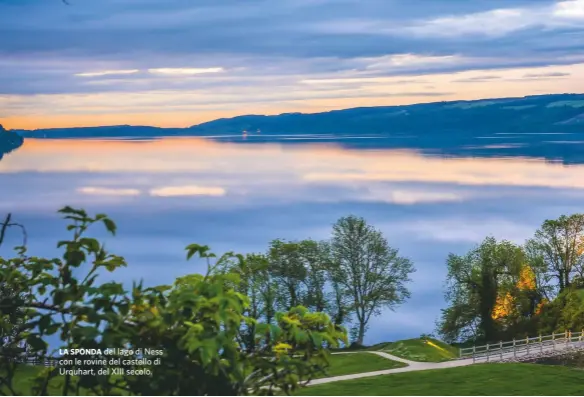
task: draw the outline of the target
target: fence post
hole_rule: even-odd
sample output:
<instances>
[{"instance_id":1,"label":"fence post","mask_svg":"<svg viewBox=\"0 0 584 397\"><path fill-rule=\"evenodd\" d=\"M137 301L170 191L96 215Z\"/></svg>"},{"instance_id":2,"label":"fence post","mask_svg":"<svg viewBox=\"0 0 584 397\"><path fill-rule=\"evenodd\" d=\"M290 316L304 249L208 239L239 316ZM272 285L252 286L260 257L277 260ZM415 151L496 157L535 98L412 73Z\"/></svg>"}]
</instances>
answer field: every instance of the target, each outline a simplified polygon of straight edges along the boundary
<instances>
[{"instance_id":1,"label":"fence post","mask_svg":"<svg viewBox=\"0 0 584 397\"><path fill-rule=\"evenodd\" d=\"M527 351L527 355L529 355L529 338L530 337L526 336L526 341Z\"/></svg>"},{"instance_id":2,"label":"fence post","mask_svg":"<svg viewBox=\"0 0 584 397\"><path fill-rule=\"evenodd\" d=\"M503 358L503 343L501 340L499 344L500 356L500 360L504 359Z\"/></svg>"},{"instance_id":3,"label":"fence post","mask_svg":"<svg viewBox=\"0 0 584 397\"><path fill-rule=\"evenodd\" d=\"M569 347L568 346L568 332L566 329L565 334L565 348Z\"/></svg>"},{"instance_id":4,"label":"fence post","mask_svg":"<svg viewBox=\"0 0 584 397\"><path fill-rule=\"evenodd\" d=\"M540 332L539 336L540 352L543 353L543 347L542 336Z\"/></svg>"},{"instance_id":5,"label":"fence post","mask_svg":"<svg viewBox=\"0 0 584 397\"><path fill-rule=\"evenodd\" d=\"M553 350L555 351L556 350L556 346L555 333L552 333L552 334Z\"/></svg>"},{"instance_id":6,"label":"fence post","mask_svg":"<svg viewBox=\"0 0 584 397\"><path fill-rule=\"evenodd\" d=\"M516 341L514 337L513 342L513 352L514 358L518 357L516 355Z\"/></svg>"},{"instance_id":7,"label":"fence post","mask_svg":"<svg viewBox=\"0 0 584 397\"><path fill-rule=\"evenodd\" d=\"M487 362L489 362L489 345L487 342L486 349Z\"/></svg>"},{"instance_id":8,"label":"fence post","mask_svg":"<svg viewBox=\"0 0 584 397\"><path fill-rule=\"evenodd\" d=\"M473 345L472 358L473 356L473 363L475 363L475 358L476 360L475 356L476 350L476 345Z\"/></svg>"}]
</instances>

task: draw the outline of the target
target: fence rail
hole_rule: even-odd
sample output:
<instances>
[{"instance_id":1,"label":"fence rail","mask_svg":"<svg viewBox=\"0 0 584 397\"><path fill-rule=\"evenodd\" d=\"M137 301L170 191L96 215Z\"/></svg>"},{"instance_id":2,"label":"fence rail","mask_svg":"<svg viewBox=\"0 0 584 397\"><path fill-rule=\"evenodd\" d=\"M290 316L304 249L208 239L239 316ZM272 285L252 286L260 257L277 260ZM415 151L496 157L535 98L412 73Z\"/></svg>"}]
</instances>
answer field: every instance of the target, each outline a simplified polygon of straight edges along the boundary
<instances>
[{"instance_id":1,"label":"fence rail","mask_svg":"<svg viewBox=\"0 0 584 397\"><path fill-rule=\"evenodd\" d=\"M528 337L521 339L515 339L511 341L505 341L467 348L461 348L459 352L459 358L464 359L472 358L473 362L484 359L488 362L492 360L496 361L508 358L526 357L552 351L559 351L571 348L584 348L584 329L580 332L575 332L567 331L563 333L556 333L548 335L542 335L535 337Z\"/></svg>"}]
</instances>

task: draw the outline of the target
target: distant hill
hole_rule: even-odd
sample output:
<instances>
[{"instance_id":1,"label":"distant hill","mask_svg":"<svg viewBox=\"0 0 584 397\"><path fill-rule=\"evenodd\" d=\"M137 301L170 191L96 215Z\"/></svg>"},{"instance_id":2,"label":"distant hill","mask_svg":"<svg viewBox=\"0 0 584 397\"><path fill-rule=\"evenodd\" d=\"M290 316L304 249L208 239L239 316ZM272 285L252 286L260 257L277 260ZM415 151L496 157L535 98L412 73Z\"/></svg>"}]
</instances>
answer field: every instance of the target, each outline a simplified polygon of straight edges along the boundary
<instances>
[{"instance_id":1,"label":"distant hill","mask_svg":"<svg viewBox=\"0 0 584 397\"><path fill-rule=\"evenodd\" d=\"M262 133L297 133L384 134L449 135L505 132L511 133L558 132L584 131L584 94L550 95L470 101L443 102L398 106L356 108L311 114L291 113L272 116L249 115L216 120L190 127L190 131L198 134L239 133L245 130L253 132L260 128Z\"/></svg>"},{"instance_id":2,"label":"distant hill","mask_svg":"<svg viewBox=\"0 0 584 397\"><path fill-rule=\"evenodd\" d=\"M23 143L23 138L15 132L5 130L1 124L0 127L0 161L4 155L20 147Z\"/></svg>"},{"instance_id":3,"label":"distant hill","mask_svg":"<svg viewBox=\"0 0 584 397\"><path fill-rule=\"evenodd\" d=\"M265 142L291 135L295 136L293 142L311 142L336 139L345 146L364 149L371 148L413 148L455 156L517 156L540 157L552 160L561 160L567 163L584 163L584 94L555 94L514 98L505 98L393 106L355 108L310 114L290 113L271 116L259 115L249 115L219 119L186 128L173 129L139 126L118 126L15 131L24 137L50 138L148 138L167 136L206 136L223 141L243 141L242 135L246 132L245 142Z\"/></svg>"}]
</instances>

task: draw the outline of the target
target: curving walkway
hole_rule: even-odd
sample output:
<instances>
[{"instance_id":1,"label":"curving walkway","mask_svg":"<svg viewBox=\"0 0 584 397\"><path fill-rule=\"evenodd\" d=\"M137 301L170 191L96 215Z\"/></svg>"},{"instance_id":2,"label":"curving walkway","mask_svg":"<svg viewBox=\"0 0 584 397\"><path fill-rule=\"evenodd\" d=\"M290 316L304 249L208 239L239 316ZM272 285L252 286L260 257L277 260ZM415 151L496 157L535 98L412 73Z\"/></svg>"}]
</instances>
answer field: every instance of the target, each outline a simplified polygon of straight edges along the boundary
<instances>
[{"instance_id":1,"label":"curving walkway","mask_svg":"<svg viewBox=\"0 0 584 397\"><path fill-rule=\"evenodd\" d=\"M305 386L309 386L345 380L349 380L397 373L427 370L448 368L471 365L473 364L473 359L456 360L437 363L429 362L418 362L405 359L380 351L361 351L359 352L343 352L331 353L334 354L375 354L384 358L408 364L407 367L369 372L343 375L331 377L312 380Z\"/></svg>"},{"instance_id":2,"label":"curving walkway","mask_svg":"<svg viewBox=\"0 0 584 397\"><path fill-rule=\"evenodd\" d=\"M456 359L439 363L431 362L420 362L404 359L382 351L366 351L336 352L331 354L375 354L382 357L407 364L407 367L361 373L343 375L312 380L306 386L315 385L339 381L356 379L397 373L449 368L466 366L481 362L491 362L522 361L544 355L552 356L556 354L562 354L568 351L584 351L584 331L577 333L554 334L543 337L528 338L525 344L517 344L515 340L511 342L500 343L498 349L496 344L491 346L491 351L488 344L486 351L481 351L482 346L463 350L472 351L472 357L464 354L468 358Z\"/></svg>"}]
</instances>

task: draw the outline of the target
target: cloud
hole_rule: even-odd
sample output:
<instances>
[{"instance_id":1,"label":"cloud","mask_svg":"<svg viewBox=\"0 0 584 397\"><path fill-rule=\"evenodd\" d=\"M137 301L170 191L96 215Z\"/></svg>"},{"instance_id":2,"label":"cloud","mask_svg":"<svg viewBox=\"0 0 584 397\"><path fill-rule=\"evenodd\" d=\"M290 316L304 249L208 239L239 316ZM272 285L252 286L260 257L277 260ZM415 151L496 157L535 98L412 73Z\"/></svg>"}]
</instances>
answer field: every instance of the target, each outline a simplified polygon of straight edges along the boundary
<instances>
[{"instance_id":1,"label":"cloud","mask_svg":"<svg viewBox=\"0 0 584 397\"><path fill-rule=\"evenodd\" d=\"M315 85L326 85L339 84L343 85L354 84L378 84L380 83L392 85L398 85L421 84L428 83L428 80L415 79L405 80L396 80L391 77L355 77L353 78L339 78L317 79L306 79L298 81L302 84Z\"/></svg>"},{"instance_id":2,"label":"cloud","mask_svg":"<svg viewBox=\"0 0 584 397\"><path fill-rule=\"evenodd\" d=\"M448 221L443 221L439 222L418 220L407 224L400 225L400 229L407 233L416 235L420 238L435 241L480 243L486 236L493 235L497 235L501 239L506 239L521 245L527 239L533 235L534 230L532 227L520 224L496 217L486 217L482 219L476 216L471 219L463 219L455 217L451 217Z\"/></svg>"},{"instance_id":3,"label":"cloud","mask_svg":"<svg viewBox=\"0 0 584 397\"><path fill-rule=\"evenodd\" d=\"M76 190L80 193L88 195L93 195L116 196L137 196L141 194L140 190L136 189L127 189L129 188L122 189L118 188L96 187L89 186L87 187L82 187Z\"/></svg>"},{"instance_id":4,"label":"cloud","mask_svg":"<svg viewBox=\"0 0 584 397\"><path fill-rule=\"evenodd\" d=\"M584 0L566 0L559 1L552 5L539 6L520 8L503 8L470 14L442 17L421 21L401 29L403 32L424 37L458 37L468 35L473 35L491 37L502 37L517 31L536 28L553 29L572 27L577 27L584 19Z\"/></svg>"},{"instance_id":5,"label":"cloud","mask_svg":"<svg viewBox=\"0 0 584 397\"><path fill-rule=\"evenodd\" d=\"M132 69L130 70L110 70L94 72L87 72L79 73L75 74L75 76L82 77L98 77L112 75L122 75L135 74L140 72L140 70L136 69Z\"/></svg>"},{"instance_id":6,"label":"cloud","mask_svg":"<svg viewBox=\"0 0 584 397\"><path fill-rule=\"evenodd\" d=\"M371 59L372 63L366 66L369 69L382 68L387 66L394 67L406 67L419 66L436 65L458 63L464 60L458 55L449 55L439 56L423 55L408 53L405 54L398 54L380 57Z\"/></svg>"},{"instance_id":7,"label":"cloud","mask_svg":"<svg viewBox=\"0 0 584 397\"><path fill-rule=\"evenodd\" d=\"M411 205L427 203L437 203L460 202L470 198L470 195L459 192L438 191L426 190L404 189L389 189L369 188L369 192L365 197L369 200L379 202L386 202L401 205Z\"/></svg>"},{"instance_id":8,"label":"cloud","mask_svg":"<svg viewBox=\"0 0 584 397\"><path fill-rule=\"evenodd\" d=\"M489 82L495 80L501 79L501 76L489 75L482 75L484 76L469 77L469 78L453 80L453 82L462 83L484 82Z\"/></svg>"},{"instance_id":9,"label":"cloud","mask_svg":"<svg viewBox=\"0 0 584 397\"><path fill-rule=\"evenodd\" d=\"M443 17L420 22L411 26L405 28L404 33L407 33L422 36L454 37L468 35L503 36L517 30L523 29L532 26L535 20L529 13L522 9L497 9L479 13L449 17Z\"/></svg>"},{"instance_id":10,"label":"cloud","mask_svg":"<svg viewBox=\"0 0 584 397\"><path fill-rule=\"evenodd\" d=\"M225 70L219 66L214 68L162 68L148 69L148 72L152 74L173 75L191 75L213 73L217 73L222 72Z\"/></svg>"},{"instance_id":11,"label":"cloud","mask_svg":"<svg viewBox=\"0 0 584 397\"><path fill-rule=\"evenodd\" d=\"M561 1L556 4L554 8L553 15L557 17L571 19L580 20L584 20L584 1L580 0L569 0L567 1Z\"/></svg>"},{"instance_id":12,"label":"cloud","mask_svg":"<svg viewBox=\"0 0 584 397\"><path fill-rule=\"evenodd\" d=\"M187 196L210 196L217 197L226 195L226 190L220 187L204 186L168 186L151 189L149 193L151 196L164 197Z\"/></svg>"},{"instance_id":13,"label":"cloud","mask_svg":"<svg viewBox=\"0 0 584 397\"><path fill-rule=\"evenodd\" d=\"M245 107L259 111L272 106L297 111L338 107L357 102L367 105L422 101L425 93L428 100L440 93L471 100L472 84L451 85L452 81L474 83L487 81L471 76L452 75L472 71L487 75L495 72L507 79L511 70L584 63L584 25L580 16L583 1L474 0L470 2L443 0L386 0L300 1L296 0L239 2L227 0L221 2L173 0L118 1L78 2L70 7L41 0L31 0L24 2L0 2L0 27L10 40L0 41L0 99L3 116L19 117L22 123L34 120L29 116L67 114L67 107L49 106L62 101L59 95L70 95L67 101L75 104L75 115L82 112L78 94L136 93L169 98L168 92L184 92L182 103L157 103L158 112L179 111L201 119L210 106L216 111L243 112ZM87 106L86 114L109 114L154 112L120 96L101 107ZM551 88L530 86L523 82L504 89L513 97ZM417 76L411 80L433 80L439 74L452 74L442 85L431 81L434 92L414 81L406 82L404 76ZM38 95L48 95L41 102L30 98ZM398 84L405 87L397 92L391 87ZM378 87L375 78L387 79ZM201 97L209 101L208 105L198 103ZM14 110L17 105L28 109Z\"/></svg>"},{"instance_id":14,"label":"cloud","mask_svg":"<svg viewBox=\"0 0 584 397\"><path fill-rule=\"evenodd\" d=\"M547 73L529 73L524 75L523 77L526 78L539 78L558 77L564 77L571 76L571 74L570 73L560 72L551 72Z\"/></svg>"}]
</instances>

